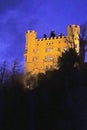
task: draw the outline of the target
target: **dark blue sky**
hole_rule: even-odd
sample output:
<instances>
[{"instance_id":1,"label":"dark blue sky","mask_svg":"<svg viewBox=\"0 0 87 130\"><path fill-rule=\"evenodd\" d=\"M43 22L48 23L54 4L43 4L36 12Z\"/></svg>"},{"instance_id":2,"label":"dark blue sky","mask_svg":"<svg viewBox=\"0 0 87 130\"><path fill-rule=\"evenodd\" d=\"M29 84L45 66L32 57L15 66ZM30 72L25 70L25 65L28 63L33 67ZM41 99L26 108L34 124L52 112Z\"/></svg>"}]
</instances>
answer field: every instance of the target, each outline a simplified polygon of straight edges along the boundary
<instances>
[{"instance_id":1,"label":"dark blue sky","mask_svg":"<svg viewBox=\"0 0 87 130\"><path fill-rule=\"evenodd\" d=\"M59 32L66 33L67 30L66 29L68 25L73 24L78 24L80 25L86 22L87 22L87 0L44 0L0 0L0 60L2 61L4 60L11 61L15 59L18 59L23 65L23 56L25 44L25 34L26 30L30 29L31 30L36 30L37 32L37 36L38 38L43 37L44 32L45 33L49 36L51 30L53 30L58 34Z\"/></svg>"}]
</instances>

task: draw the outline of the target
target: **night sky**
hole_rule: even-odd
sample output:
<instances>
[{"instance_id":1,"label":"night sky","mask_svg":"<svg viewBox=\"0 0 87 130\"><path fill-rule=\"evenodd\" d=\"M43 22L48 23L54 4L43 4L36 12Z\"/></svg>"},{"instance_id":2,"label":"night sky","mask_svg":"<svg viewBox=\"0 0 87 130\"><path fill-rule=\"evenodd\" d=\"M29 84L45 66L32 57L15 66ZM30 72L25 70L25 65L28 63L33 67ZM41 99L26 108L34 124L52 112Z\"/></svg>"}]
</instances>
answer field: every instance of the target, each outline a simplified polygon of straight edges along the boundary
<instances>
[{"instance_id":1,"label":"night sky","mask_svg":"<svg viewBox=\"0 0 87 130\"><path fill-rule=\"evenodd\" d=\"M76 24L80 25L85 23L86 21L87 23L87 0L43 0L0 0L0 59L1 63L3 60L11 61L11 62L15 59L19 60L19 61L23 66L24 59L23 55L25 46L25 33L28 29L37 31L37 37L39 38L43 37L44 32L45 33L46 33L48 37L50 33L50 31L54 30L56 34L60 33L61 32L64 34L66 34L66 29L68 25L72 24Z\"/></svg>"}]
</instances>

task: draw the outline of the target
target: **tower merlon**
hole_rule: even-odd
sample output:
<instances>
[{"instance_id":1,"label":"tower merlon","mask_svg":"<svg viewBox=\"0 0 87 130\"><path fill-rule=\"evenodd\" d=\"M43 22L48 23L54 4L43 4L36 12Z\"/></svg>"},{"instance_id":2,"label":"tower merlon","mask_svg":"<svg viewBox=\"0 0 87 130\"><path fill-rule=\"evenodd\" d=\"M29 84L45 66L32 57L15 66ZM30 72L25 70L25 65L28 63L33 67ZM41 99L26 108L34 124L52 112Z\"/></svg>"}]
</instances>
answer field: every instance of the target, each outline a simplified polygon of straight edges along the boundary
<instances>
[{"instance_id":1,"label":"tower merlon","mask_svg":"<svg viewBox=\"0 0 87 130\"><path fill-rule=\"evenodd\" d=\"M26 33L35 33L36 35L36 31L35 30L29 31L31 30L27 30Z\"/></svg>"},{"instance_id":2,"label":"tower merlon","mask_svg":"<svg viewBox=\"0 0 87 130\"><path fill-rule=\"evenodd\" d=\"M36 31L34 30L32 30L31 33L35 33L36 35Z\"/></svg>"},{"instance_id":3,"label":"tower merlon","mask_svg":"<svg viewBox=\"0 0 87 130\"><path fill-rule=\"evenodd\" d=\"M68 27L81 27L79 25L71 24L73 25L69 25Z\"/></svg>"},{"instance_id":4,"label":"tower merlon","mask_svg":"<svg viewBox=\"0 0 87 130\"><path fill-rule=\"evenodd\" d=\"M26 33L30 33L30 30L27 30Z\"/></svg>"}]
</instances>

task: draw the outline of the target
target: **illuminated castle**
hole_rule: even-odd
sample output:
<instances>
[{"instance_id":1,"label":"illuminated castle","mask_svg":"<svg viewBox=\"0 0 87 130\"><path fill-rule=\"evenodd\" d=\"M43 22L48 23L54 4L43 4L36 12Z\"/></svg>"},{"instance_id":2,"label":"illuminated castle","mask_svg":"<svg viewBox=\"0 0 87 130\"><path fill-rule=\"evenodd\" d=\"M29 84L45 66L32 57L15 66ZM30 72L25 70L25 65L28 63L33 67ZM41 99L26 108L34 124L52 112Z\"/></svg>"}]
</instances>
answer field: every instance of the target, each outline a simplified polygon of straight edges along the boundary
<instances>
[{"instance_id":1,"label":"illuminated castle","mask_svg":"<svg viewBox=\"0 0 87 130\"><path fill-rule=\"evenodd\" d=\"M79 52L79 37L80 29L79 25L71 25L69 26L68 26L67 30L67 34L68 35L64 36L61 34L56 37L54 37L46 38L46 37L41 39L37 39L36 34L36 32L35 31L31 31L30 33L29 29L26 33L26 44L24 56L25 56L25 74L29 73L33 74L37 74L41 72L44 73L46 72L46 70L52 69L56 68L55 69L59 68L57 66L58 57L61 56L62 52L66 51L67 49L75 47L75 48L78 54Z\"/></svg>"}]
</instances>

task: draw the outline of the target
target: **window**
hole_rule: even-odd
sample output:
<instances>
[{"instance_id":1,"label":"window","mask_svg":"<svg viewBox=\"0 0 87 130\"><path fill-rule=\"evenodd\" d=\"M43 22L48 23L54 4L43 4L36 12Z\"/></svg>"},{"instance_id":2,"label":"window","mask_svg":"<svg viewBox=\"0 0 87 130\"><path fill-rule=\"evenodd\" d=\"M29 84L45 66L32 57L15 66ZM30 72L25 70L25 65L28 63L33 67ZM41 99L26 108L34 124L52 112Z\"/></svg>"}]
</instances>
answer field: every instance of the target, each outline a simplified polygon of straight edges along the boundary
<instances>
[{"instance_id":1,"label":"window","mask_svg":"<svg viewBox=\"0 0 87 130\"><path fill-rule=\"evenodd\" d=\"M38 57L33 57L32 60L34 62L38 62Z\"/></svg>"},{"instance_id":2,"label":"window","mask_svg":"<svg viewBox=\"0 0 87 130\"><path fill-rule=\"evenodd\" d=\"M59 49L58 47L58 51L61 51L60 47Z\"/></svg>"},{"instance_id":3,"label":"window","mask_svg":"<svg viewBox=\"0 0 87 130\"><path fill-rule=\"evenodd\" d=\"M39 50L37 49L33 49L33 53L39 53Z\"/></svg>"},{"instance_id":4,"label":"window","mask_svg":"<svg viewBox=\"0 0 87 130\"><path fill-rule=\"evenodd\" d=\"M54 57L52 56L45 56L45 57L44 61L47 62L54 61Z\"/></svg>"},{"instance_id":5,"label":"window","mask_svg":"<svg viewBox=\"0 0 87 130\"><path fill-rule=\"evenodd\" d=\"M75 48L77 48L77 44L75 44Z\"/></svg>"},{"instance_id":6,"label":"window","mask_svg":"<svg viewBox=\"0 0 87 130\"><path fill-rule=\"evenodd\" d=\"M37 48L36 53L39 53L39 50Z\"/></svg>"},{"instance_id":7,"label":"window","mask_svg":"<svg viewBox=\"0 0 87 130\"><path fill-rule=\"evenodd\" d=\"M50 45L54 43L52 42L50 42L45 44Z\"/></svg>"},{"instance_id":8,"label":"window","mask_svg":"<svg viewBox=\"0 0 87 130\"><path fill-rule=\"evenodd\" d=\"M53 50L53 48L46 48L45 51L48 52L52 52Z\"/></svg>"},{"instance_id":9,"label":"window","mask_svg":"<svg viewBox=\"0 0 87 130\"><path fill-rule=\"evenodd\" d=\"M68 48L64 48L65 52L67 49Z\"/></svg>"}]
</instances>

